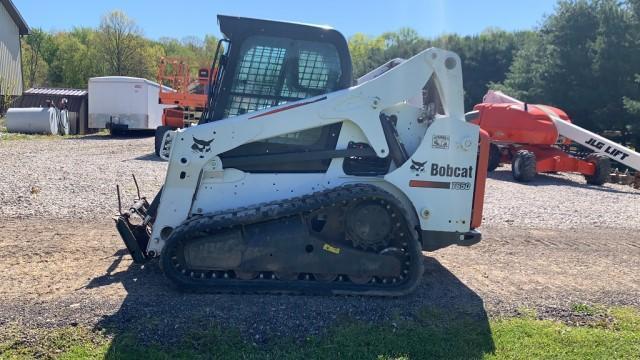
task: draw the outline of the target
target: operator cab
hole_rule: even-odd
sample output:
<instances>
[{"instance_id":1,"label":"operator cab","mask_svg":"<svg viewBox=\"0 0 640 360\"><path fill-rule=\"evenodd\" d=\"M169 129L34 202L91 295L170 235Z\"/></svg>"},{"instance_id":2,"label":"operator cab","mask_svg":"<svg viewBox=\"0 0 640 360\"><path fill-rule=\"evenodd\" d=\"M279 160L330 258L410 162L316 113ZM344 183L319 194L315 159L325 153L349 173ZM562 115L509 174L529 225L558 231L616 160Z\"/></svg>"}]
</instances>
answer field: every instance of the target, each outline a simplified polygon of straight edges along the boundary
<instances>
[{"instance_id":1,"label":"operator cab","mask_svg":"<svg viewBox=\"0 0 640 360\"><path fill-rule=\"evenodd\" d=\"M219 57L217 72L211 71L216 76L210 84L207 110L200 123L206 123L348 88L352 85L352 64L346 39L337 31L328 27L230 16L218 15L218 22L225 39L220 41L217 53L223 46L225 53ZM223 158L334 149L339 135L341 124L333 124L243 145L223 154ZM253 172L324 172L329 165L330 160L315 160L295 163L245 165L240 170Z\"/></svg>"},{"instance_id":2,"label":"operator cab","mask_svg":"<svg viewBox=\"0 0 640 360\"><path fill-rule=\"evenodd\" d=\"M209 122L258 110L350 87L352 83L352 67L347 42L339 32L328 27L248 18L217 15L225 46L225 54L220 57L217 83L213 93L212 106L213 113L201 122Z\"/></svg>"}]
</instances>

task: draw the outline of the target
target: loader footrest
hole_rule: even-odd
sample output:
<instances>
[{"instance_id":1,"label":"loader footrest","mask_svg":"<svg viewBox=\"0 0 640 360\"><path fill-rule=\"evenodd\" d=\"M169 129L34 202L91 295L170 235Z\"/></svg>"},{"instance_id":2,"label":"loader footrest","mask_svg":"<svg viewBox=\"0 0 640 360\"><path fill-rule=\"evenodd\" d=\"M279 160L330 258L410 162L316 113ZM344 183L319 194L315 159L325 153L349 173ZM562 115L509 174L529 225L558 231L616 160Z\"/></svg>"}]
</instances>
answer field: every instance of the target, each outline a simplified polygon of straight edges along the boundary
<instances>
[{"instance_id":1,"label":"loader footrest","mask_svg":"<svg viewBox=\"0 0 640 360\"><path fill-rule=\"evenodd\" d=\"M481 239L481 233L475 230L464 233L436 231L430 231L422 231L422 246L424 251L435 251L447 247L451 245L468 246L478 243Z\"/></svg>"}]
</instances>

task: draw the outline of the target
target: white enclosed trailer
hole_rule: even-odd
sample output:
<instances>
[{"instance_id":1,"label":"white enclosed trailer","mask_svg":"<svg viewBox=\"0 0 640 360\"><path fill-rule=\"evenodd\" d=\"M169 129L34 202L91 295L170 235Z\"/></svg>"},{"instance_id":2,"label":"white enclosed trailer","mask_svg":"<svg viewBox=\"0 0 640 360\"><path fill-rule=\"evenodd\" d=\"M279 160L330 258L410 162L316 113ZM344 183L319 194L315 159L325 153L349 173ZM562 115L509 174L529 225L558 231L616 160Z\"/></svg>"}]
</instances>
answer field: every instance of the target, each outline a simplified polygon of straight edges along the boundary
<instances>
[{"instance_id":1,"label":"white enclosed trailer","mask_svg":"<svg viewBox=\"0 0 640 360\"><path fill-rule=\"evenodd\" d=\"M170 106L158 104L160 84L141 78L118 76L109 76L105 77L97 77L89 79L88 89L89 93L89 128L108 129L112 131L147 130L154 130L162 124L162 115L163 109ZM163 87L168 91L173 91L169 87Z\"/></svg>"}]
</instances>

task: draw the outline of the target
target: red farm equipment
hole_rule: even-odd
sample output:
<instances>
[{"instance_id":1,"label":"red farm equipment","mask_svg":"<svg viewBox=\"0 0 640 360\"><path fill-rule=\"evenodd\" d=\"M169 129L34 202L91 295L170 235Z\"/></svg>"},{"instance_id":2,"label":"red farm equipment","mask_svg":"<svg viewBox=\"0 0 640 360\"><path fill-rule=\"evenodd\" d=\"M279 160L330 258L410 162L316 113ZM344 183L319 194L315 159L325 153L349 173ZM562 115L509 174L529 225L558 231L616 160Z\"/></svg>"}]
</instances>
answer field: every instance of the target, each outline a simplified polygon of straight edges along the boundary
<instances>
[{"instance_id":1,"label":"red farm equipment","mask_svg":"<svg viewBox=\"0 0 640 360\"><path fill-rule=\"evenodd\" d=\"M473 123L477 124L488 133L491 141L489 171L493 171L502 163L511 163L514 180L522 182L529 182L539 173L573 172L584 175L588 184L601 185L608 180L611 170L611 159L637 171L640 170L640 154L625 147L573 124L565 112L558 108L542 105L527 104L502 93L490 91L484 98L482 103L475 106L473 112L469 114ZM572 151L574 142L593 152L587 153L580 153Z\"/></svg>"},{"instance_id":2,"label":"red farm equipment","mask_svg":"<svg viewBox=\"0 0 640 360\"><path fill-rule=\"evenodd\" d=\"M163 57L159 63L158 72L158 83L165 85L173 89L175 91L168 91L161 86L159 96L159 104L174 105L174 107L164 109L162 119L162 125L156 129L155 142L155 154L159 155L160 146L165 133L170 130L192 126L198 123L206 105L207 99L207 91L210 80L210 70L205 67L200 68L195 79L192 74L188 63L185 59L175 58L167 58Z\"/></svg>"}]
</instances>

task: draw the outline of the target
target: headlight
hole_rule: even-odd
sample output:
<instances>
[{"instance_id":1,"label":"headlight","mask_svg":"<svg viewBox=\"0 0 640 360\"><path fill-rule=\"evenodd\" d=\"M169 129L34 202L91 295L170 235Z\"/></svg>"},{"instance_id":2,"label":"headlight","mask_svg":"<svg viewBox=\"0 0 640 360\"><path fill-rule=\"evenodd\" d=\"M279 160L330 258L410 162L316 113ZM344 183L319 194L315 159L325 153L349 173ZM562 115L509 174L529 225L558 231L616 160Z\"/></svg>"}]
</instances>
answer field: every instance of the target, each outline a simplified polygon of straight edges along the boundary
<instances>
[{"instance_id":1,"label":"headlight","mask_svg":"<svg viewBox=\"0 0 640 360\"><path fill-rule=\"evenodd\" d=\"M159 153L161 158L168 161L170 156L171 146L172 142L175 137L177 132L175 131L167 131L164 135L160 149Z\"/></svg>"}]
</instances>

